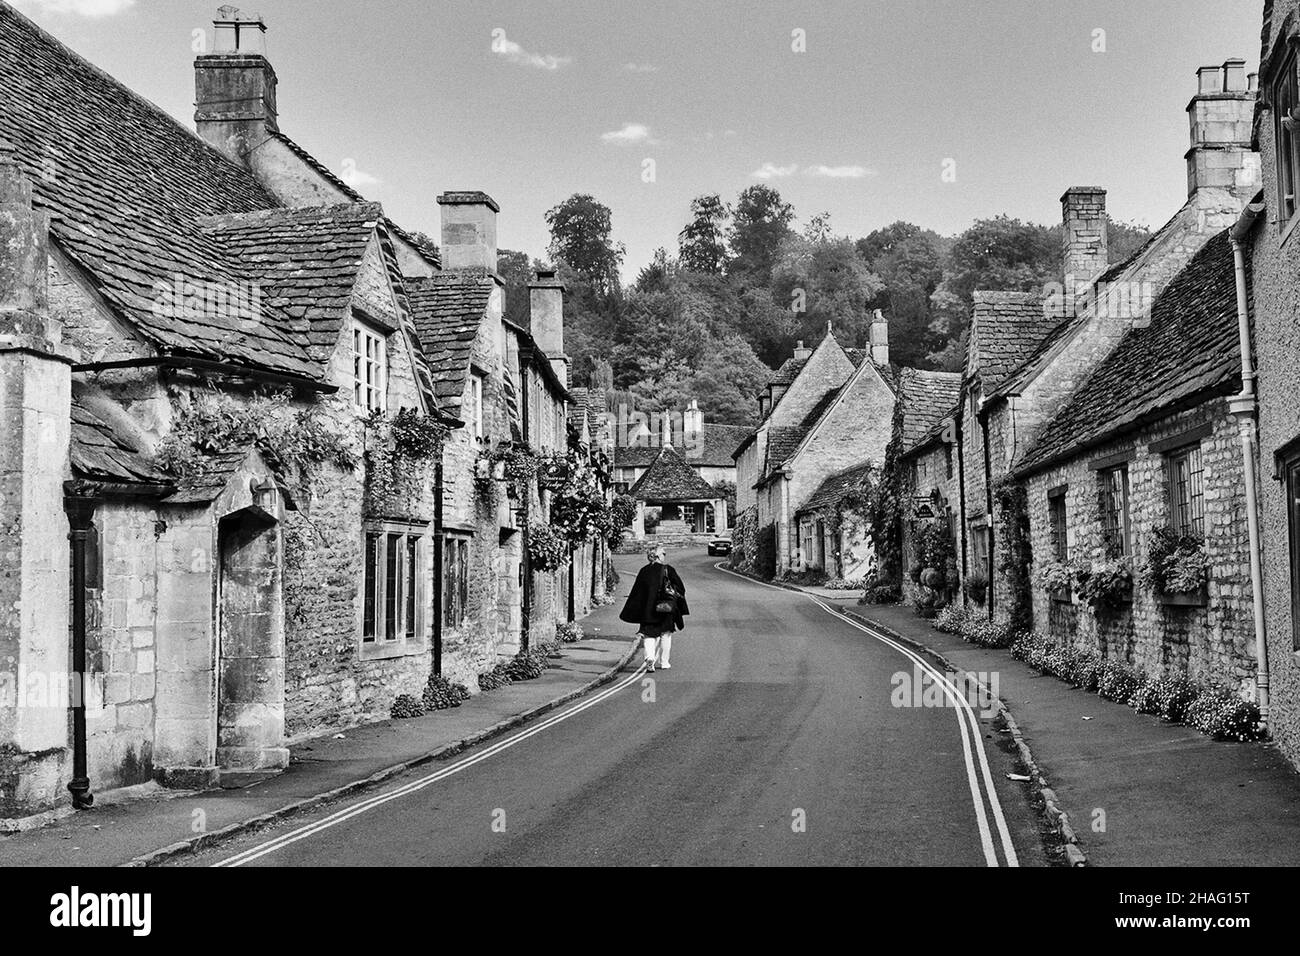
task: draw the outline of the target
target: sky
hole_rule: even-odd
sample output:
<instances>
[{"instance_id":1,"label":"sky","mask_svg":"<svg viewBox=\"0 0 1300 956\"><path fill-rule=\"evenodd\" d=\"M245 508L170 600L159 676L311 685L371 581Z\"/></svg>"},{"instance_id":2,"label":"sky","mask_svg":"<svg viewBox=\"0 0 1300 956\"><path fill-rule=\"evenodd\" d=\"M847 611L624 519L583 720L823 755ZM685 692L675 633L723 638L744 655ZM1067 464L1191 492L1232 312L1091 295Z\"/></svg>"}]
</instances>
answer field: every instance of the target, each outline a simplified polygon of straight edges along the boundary
<instances>
[{"instance_id":1,"label":"sky","mask_svg":"<svg viewBox=\"0 0 1300 956\"><path fill-rule=\"evenodd\" d=\"M1176 211L1186 195L1187 103L1196 89L1195 68L1240 56L1257 68L1262 0L556 0L256 0L241 6L265 17L269 57L278 75L280 128L406 227L438 236L437 194L451 189L482 189L500 203L499 246L544 256L548 240L544 212L575 192L590 193L612 209L615 239L626 244L625 278L632 278L661 245L673 253L693 196L716 192L729 202L746 186L765 181L792 203L800 222L825 210L836 234L858 237L901 218L948 235L998 213L1049 224L1060 219L1059 196L1071 185L1103 185L1112 217L1158 227ZM18 0L14 4L87 59L192 127L194 53L209 37L217 0Z\"/></svg>"}]
</instances>

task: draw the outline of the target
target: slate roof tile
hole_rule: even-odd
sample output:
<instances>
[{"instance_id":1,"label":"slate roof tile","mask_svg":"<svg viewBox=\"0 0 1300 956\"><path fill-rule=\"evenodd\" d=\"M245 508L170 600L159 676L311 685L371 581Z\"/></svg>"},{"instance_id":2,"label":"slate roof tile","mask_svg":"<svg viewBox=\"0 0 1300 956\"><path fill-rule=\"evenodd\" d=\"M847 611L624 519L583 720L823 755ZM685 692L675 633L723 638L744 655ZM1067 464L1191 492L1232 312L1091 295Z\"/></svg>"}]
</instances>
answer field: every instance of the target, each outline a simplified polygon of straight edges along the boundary
<instances>
[{"instance_id":1,"label":"slate roof tile","mask_svg":"<svg viewBox=\"0 0 1300 956\"><path fill-rule=\"evenodd\" d=\"M641 501L670 501L711 500L720 496L718 490L698 475L682 456L671 446L664 446L658 450L658 454L645 472L630 488L628 494Z\"/></svg>"},{"instance_id":2,"label":"slate roof tile","mask_svg":"<svg viewBox=\"0 0 1300 956\"><path fill-rule=\"evenodd\" d=\"M825 479L817 489L795 513L802 514L825 508L832 508L837 506L845 493L857 486L872 470L873 466L869 463L863 463L849 468Z\"/></svg>"},{"instance_id":3,"label":"slate roof tile","mask_svg":"<svg viewBox=\"0 0 1300 956\"><path fill-rule=\"evenodd\" d=\"M905 454L915 448L931 435L935 428L958 404L961 386L961 373L921 370L906 368L901 371L899 387L902 422L901 451Z\"/></svg>"},{"instance_id":4,"label":"slate roof tile","mask_svg":"<svg viewBox=\"0 0 1300 956\"><path fill-rule=\"evenodd\" d=\"M472 345L480 330L495 282L486 272L467 271L441 272L427 278L407 278L405 285L416 327L431 369L436 395L441 403L459 404L469 370Z\"/></svg>"},{"instance_id":5,"label":"slate roof tile","mask_svg":"<svg viewBox=\"0 0 1300 956\"><path fill-rule=\"evenodd\" d=\"M316 379L323 371L293 334L291 319L271 306L252 316L245 308L156 309L161 289L173 288L177 279L220 289L236 288L243 276L198 224L199 217L252 211L278 205L247 169L233 162L160 110L81 58L5 4L0 4L0 137L13 146L15 158L32 181L36 205L50 212L52 237L60 249L89 273L103 298L160 348Z\"/></svg>"},{"instance_id":6,"label":"slate roof tile","mask_svg":"<svg viewBox=\"0 0 1300 956\"><path fill-rule=\"evenodd\" d=\"M984 393L990 393L1067 327L1070 323L1037 292L975 291L973 302L973 337L972 348Z\"/></svg>"}]
</instances>

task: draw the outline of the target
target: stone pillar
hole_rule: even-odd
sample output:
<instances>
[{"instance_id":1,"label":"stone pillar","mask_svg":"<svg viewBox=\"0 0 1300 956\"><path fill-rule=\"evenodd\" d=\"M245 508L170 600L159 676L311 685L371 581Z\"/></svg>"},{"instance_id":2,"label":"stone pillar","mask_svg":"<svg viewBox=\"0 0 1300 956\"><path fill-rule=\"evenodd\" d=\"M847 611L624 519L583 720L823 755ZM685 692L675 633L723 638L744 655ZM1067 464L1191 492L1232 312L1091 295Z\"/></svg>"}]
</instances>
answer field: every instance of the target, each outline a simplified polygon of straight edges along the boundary
<instances>
[{"instance_id":1,"label":"stone pillar","mask_svg":"<svg viewBox=\"0 0 1300 956\"><path fill-rule=\"evenodd\" d=\"M69 643L69 525L63 510L63 482L68 476L72 355L59 344L60 330L49 316L47 291L48 225L46 214L32 209L31 186L9 154L0 151L0 818L25 816L48 810L68 797L61 786L68 771Z\"/></svg>"},{"instance_id":2,"label":"stone pillar","mask_svg":"<svg viewBox=\"0 0 1300 956\"><path fill-rule=\"evenodd\" d=\"M726 499L715 499L713 503L715 520L715 533L720 534L724 533L727 528L727 508Z\"/></svg>"}]
</instances>

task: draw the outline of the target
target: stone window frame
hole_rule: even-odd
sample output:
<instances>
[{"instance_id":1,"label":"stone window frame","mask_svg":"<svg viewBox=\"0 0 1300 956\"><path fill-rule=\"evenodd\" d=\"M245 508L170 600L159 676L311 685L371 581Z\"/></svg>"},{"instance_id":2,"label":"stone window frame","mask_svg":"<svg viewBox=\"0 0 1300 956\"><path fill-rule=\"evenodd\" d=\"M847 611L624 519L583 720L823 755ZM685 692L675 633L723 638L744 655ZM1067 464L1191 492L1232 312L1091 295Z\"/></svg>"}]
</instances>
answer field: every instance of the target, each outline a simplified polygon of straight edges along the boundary
<instances>
[{"instance_id":1,"label":"stone window frame","mask_svg":"<svg viewBox=\"0 0 1300 956\"><path fill-rule=\"evenodd\" d=\"M367 414L373 411L384 411L387 406L387 393L389 374L388 333L377 325L367 321L354 311L351 322L351 333L352 367L351 376L353 395L352 403L354 408Z\"/></svg>"},{"instance_id":2,"label":"stone window frame","mask_svg":"<svg viewBox=\"0 0 1300 956\"><path fill-rule=\"evenodd\" d=\"M487 376L486 372L471 366L468 387L471 405L471 413L466 422L469 427L469 434L476 443L482 444L487 436L484 400Z\"/></svg>"},{"instance_id":3,"label":"stone window frame","mask_svg":"<svg viewBox=\"0 0 1300 956\"><path fill-rule=\"evenodd\" d=\"M987 581L991 581L992 558L990 544L991 539L990 535L991 529L989 522L985 518L971 519L969 524L973 569L973 573L983 575Z\"/></svg>"},{"instance_id":4,"label":"stone window frame","mask_svg":"<svg viewBox=\"0 0 1300 956\"><path fill-rule=\"evenodd\" d=\"M363 655L366 659L402 656L424 652L428 648L430 592L428 578L428 526L424 523L387 520L363 521L361 582L362 612L358 641ZM390 603L390 578L395 592ZM389 569L389 554L393 556L391 575ZM390 617L390 604L394 616Z\"/></svg>"},{"instance_id":5,"label":"stone window frame","mask_svg":"<svg viewBox=\"0 0 1300 956\"><path fill-rule=\"evenodd\" d=\"M1300 58L1297 54L1297 37L1289 37L1277 72L1269 84L1269 104L1272 111L1274 139L1274 170L1277 181L1278 229L1288 236L1296 214L1300 207L1300 123L1296 119L1296 114L1300 109Z\"/></svg>"},{"instance_id":6,"label":"stone window frame","mask_svg":"<svg viewBox=\"0 0 1300 956\"><path fill-rule=\"evenodd\" d=\"M443 537L443 574L439 586L442 592L443 627L452 630L462 628L468 620L468 587L470 558L473 535L467 532L445 529Z\"/></svg>"},{"instance_id":7,"label":"stone window frame","mask_svg":"<svg viewBox=\"0 0 1300 956\"><path fill-rule=\"evenodd\" d=\"M1061 485L1050 489L1047 493L1049 545L1053 560L1059 562L1069 562L1071 555L1071 545L1069 533L1067 496L1069 486Z\"/></svg>"}]
</instances>

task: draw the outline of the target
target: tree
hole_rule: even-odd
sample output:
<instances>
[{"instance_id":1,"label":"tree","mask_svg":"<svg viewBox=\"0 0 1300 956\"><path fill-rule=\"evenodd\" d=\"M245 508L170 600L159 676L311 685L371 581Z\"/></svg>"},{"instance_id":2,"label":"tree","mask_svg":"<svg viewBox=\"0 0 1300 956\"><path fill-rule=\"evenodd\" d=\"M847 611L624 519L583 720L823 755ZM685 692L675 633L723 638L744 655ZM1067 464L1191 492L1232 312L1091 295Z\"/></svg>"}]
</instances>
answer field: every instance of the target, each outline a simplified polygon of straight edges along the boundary
<instances>
[{"instance_id":1,"label":"tree","mask_svg":"<svg viewBox=\"0 0 1300 956\"><path fill-rule=\"evenodd\" d=\"M869 303L883 290L883 283L865 264L852 241L846 238L811 239L806 236L793 236L783 243L772 277L772 294L777 303L787 303L794 314L795 325L806 341L818 340L829 324L835 327L843 345L856 346L865 344L871 317ZM827 236L824 230L817 230L813 235Z\"/></svg>"},{"instance_id":2,"label":"tree","mask_svg":"<svg viewBox=\"0 0 1300 956\"><path fill-rule=\"evenodd\" d=\"M1047 227L1003 216L979 220L954 240L943 280L931 297L931 330L938 344L929 358L938 368L959 369L975 290L1024 291L1043 290L1048 283L1060 280L1061 262L1059 233Z\"/></svg>"},{"instance_id":3,"label":"tree","mask_svg":"<svg viewBox=\"0 0 1300 956\"><path fill-rule=\"evenodd\" d=\"M757 184L746 188L740 193L734 209L729 237L733 258L729 266L729 272L748 285L767 286L782 243L790 236L790 225L794 217L793 206L783 201L777 190L764 184Z\"/></svg>"},{"instance_id":4,"label":"tree","mask_svg":"<svg viewBox=\"0 0 1300 956\"><path fill-rule=\"evenodd\" d=\"M614 296L618 290L620 269L625 253L623 244L612 241L612 214L610 209L587 194L575 194L544 214L551 233L550 253L553 258L567 263L572 270L585 277L600 296Z\"/></svg>"},{"instance_id":5,"label":"tree","mask_svg":"<svg viewBox=\"0 0 1300 956\"><path fill-rule=\"evenodd\" d=\"M727 249L725 235L725 224L730 214L730 210L717 194L701 195L693 200L691 206L692 221L679 233L679 261L682 268L696 272L717 275L723 273L727 258Z\"/></svg>"},{"instance_id":6,"label":"tree","mask_svg":"<svg viewBox=\"0 0 1300 956\"><path fill-rule=\"evenodd\" d=\"M942 343L936 342L931 329L930 300L943 277L944 242L936 233L906 222L900 221L874 231L856 242L857 251L869 268L883 283L883 290L868 304L871 309L882 308L889 320L891 358L900 365L918 367L927 365L927 354Z\"/></svg>"},{"instance_id":7,"label":"tree","mask_svg":"<svg viewBox=\"0 0 1300 956\"><path fill-rule=\"evenodd\" d=\"M524 328L529 327L530 315L530 295L528 287L536 269L542 266L541 261L533 260L524 252L503 249L498 251L498 263L497 270L504 284L505 303L504 314L506 319Z\"/></svg>"}]
</instances>

